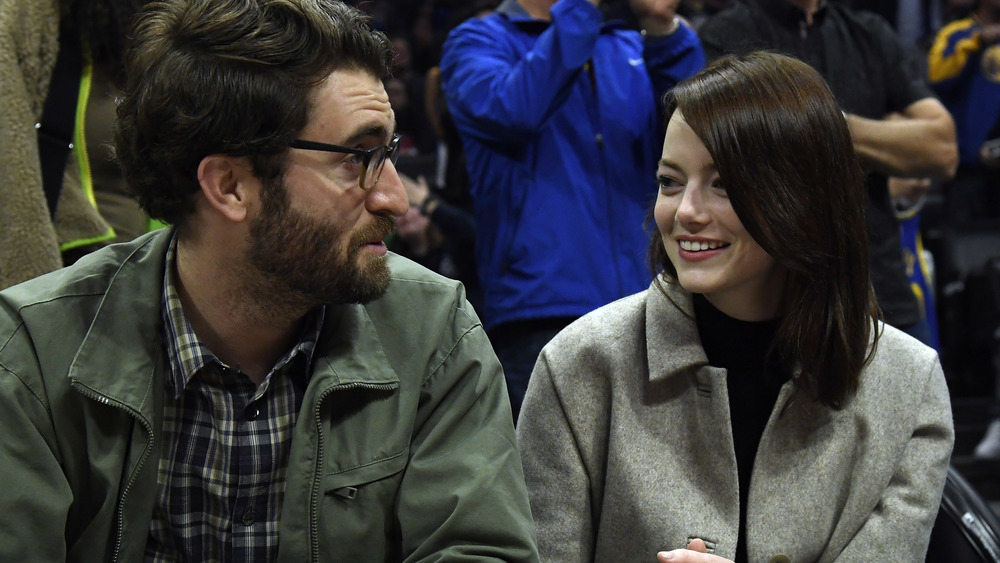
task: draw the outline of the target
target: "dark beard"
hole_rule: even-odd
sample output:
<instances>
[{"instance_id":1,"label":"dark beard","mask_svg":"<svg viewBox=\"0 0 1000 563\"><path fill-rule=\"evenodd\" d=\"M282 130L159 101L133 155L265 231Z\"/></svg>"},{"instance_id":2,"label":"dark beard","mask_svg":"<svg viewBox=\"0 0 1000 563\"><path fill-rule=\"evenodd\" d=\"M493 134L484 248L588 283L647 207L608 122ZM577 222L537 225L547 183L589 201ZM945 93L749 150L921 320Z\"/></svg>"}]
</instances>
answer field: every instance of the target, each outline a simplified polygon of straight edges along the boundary
<instances>
[{"instance_id":1,"label":"dark beard","mask_svg":"<svg viewBox=\"0 0 1000 563\"><path fill-rule=\"evenodd\" d=\"M259 283L250 282L252 286L259 286L258 296L297 307L309 308L326 304L366 303L385 295L391 279L386 256L369 258L362 255L363 245L369 241L386 239L395 229L395 219L390 216L376 216L374 221L351 235L344 226L331 222L321 221L291 209L287 191L279 180L262 188L261 214L250 227L250 242L248 250L249 275L260 276ZM346 256L341 256L340 251L344 238L350 238Z\"/></svg>"}]
</instances>

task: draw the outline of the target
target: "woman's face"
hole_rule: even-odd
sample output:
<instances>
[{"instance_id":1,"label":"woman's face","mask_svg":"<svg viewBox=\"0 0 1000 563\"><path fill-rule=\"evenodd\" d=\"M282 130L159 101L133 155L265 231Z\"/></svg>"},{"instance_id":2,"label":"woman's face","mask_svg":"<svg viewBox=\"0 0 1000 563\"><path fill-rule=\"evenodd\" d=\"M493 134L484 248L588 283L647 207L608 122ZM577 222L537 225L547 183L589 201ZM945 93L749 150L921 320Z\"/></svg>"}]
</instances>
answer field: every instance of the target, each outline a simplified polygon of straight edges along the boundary
<instances>
[{"instance_id":1,"label":"woman's face","mask_svg":"<svg viewBox=\"0 0 1000 563\"><path fill-rule=\"evenodd\" d=\"M767 320L776 317L784 287L786 272L746 231L731 204L711 156L702 142L685 121L680 111L675 111L668 125L662 155L658 170L659 189L654 211L654 217L668 256L676 271L679 283L686 291L703 294L716 308L733 318L749 321Z\"/></svg>"}]
</instances>

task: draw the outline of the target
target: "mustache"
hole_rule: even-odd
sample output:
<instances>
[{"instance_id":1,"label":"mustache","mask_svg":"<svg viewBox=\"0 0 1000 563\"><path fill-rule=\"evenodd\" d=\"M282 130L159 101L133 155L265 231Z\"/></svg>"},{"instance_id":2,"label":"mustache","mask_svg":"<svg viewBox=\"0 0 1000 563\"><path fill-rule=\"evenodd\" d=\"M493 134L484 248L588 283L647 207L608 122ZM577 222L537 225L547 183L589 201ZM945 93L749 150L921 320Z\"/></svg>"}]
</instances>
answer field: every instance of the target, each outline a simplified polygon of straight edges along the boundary
<instances>
[{"instance_id":1,"label":"mustache","mask_svg":"<svg viewBox=\"0 0 1000 563\"><path fill-rule=\"evenodd\" d=\"M352 249L357 249L370 242L377 240L381 241L387 238L396 231L397 225L397 221L395 217L390 215L378 215L373 222L365 226L352 237L351 246Z\"/></svg>"}]
</instances>

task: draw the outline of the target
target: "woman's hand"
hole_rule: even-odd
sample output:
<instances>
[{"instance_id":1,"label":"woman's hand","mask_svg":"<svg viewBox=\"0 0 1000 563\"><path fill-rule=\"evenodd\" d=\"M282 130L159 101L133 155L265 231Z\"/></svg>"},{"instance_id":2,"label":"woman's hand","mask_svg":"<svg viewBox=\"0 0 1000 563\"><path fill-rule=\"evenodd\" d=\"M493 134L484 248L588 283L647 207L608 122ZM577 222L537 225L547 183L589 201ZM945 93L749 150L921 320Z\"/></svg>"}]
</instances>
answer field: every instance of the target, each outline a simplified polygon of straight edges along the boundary
<instances>
[{"instance_id":1,"label":"woman's hand","mask_svg":"<svg viewBox=\"0 0 1000 563\"><path fill-rule=\"evenodd\" d=\"M700 539L696 539L691 541L687 548L657 553L657 560L661 563L733 563L732 561L715 555L708 554L705 543Z\"/></svg>"}]
</instances>

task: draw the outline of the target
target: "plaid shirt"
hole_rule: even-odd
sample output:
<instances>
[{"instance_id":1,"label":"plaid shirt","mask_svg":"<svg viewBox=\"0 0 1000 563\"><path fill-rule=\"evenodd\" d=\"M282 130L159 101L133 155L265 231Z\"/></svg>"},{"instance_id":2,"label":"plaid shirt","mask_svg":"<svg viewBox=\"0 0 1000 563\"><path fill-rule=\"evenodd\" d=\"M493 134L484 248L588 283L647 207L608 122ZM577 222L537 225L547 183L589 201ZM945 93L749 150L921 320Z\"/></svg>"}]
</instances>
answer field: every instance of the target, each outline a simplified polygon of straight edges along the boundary
<instances>
[{"instance_id":1,"label":"plaid shirt","mask_svg":"<svg viewBox=\"0 0 1000 563\"><path fill-rule=\"evenodd\" d=\"M285 488L285 471L295 423L309 374L312 356L324 317L324 308L315 309L303 322L303 332L298 343L277 362L259 387L237 369L224 364L199 341L183 311L174 282L176 235L167 252L163 294L164 337L169 359L170 375L167 379L162 432L164 447L158 470L159 491L146 547L146 562L191 561L275 561L277 553L280 510Z\"/></svg>"}]
</instances>

